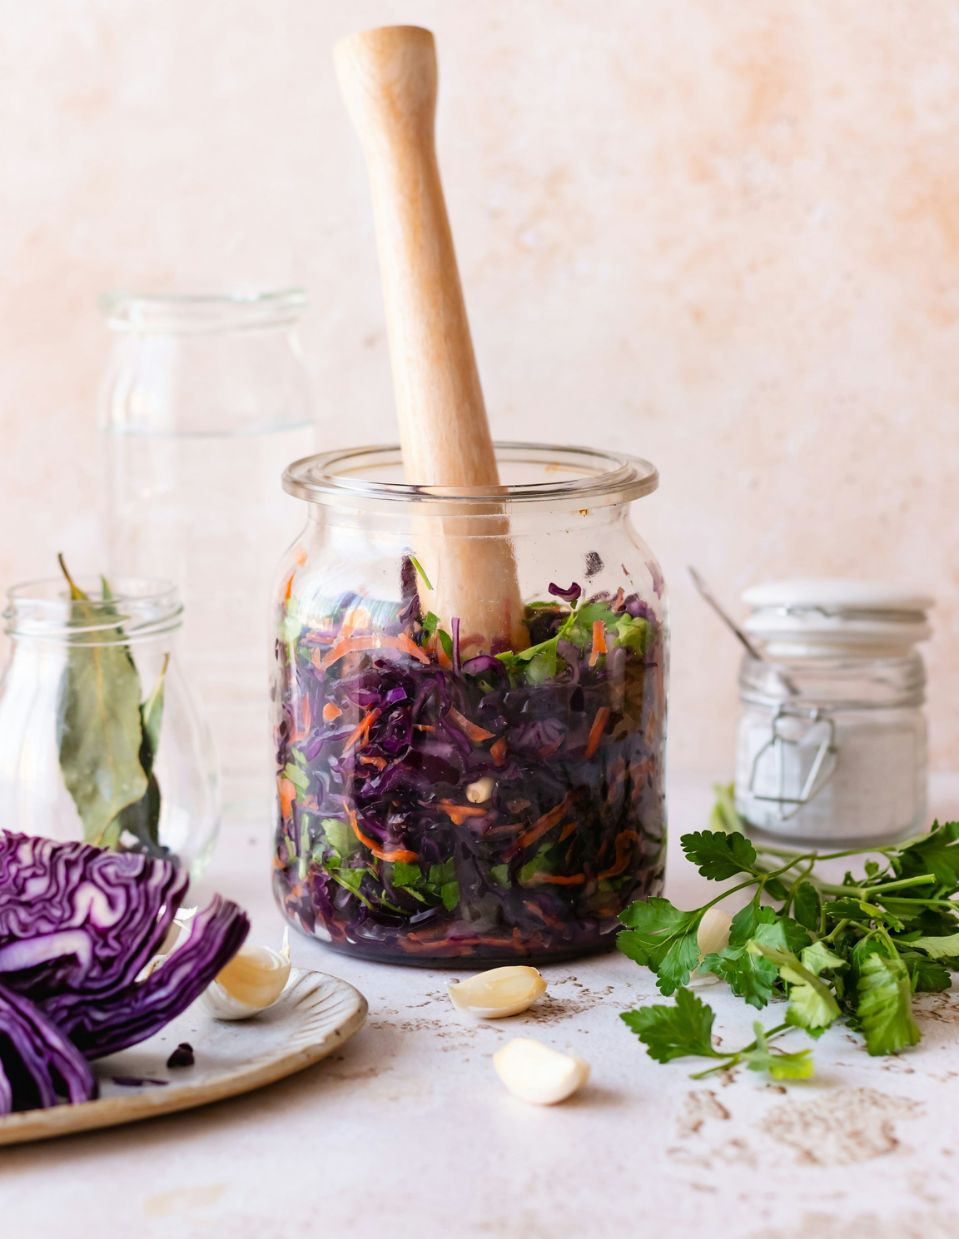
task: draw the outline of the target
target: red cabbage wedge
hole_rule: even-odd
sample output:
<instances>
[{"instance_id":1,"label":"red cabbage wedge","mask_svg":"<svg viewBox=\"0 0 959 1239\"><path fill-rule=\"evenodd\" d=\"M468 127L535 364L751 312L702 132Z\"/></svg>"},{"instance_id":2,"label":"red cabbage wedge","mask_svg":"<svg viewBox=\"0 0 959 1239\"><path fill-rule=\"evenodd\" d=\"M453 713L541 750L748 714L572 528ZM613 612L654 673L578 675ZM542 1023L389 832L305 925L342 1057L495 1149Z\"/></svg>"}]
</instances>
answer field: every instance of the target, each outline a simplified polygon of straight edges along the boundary
<instances>
[{"instance_id":1,"label":"red cabbage wedge","mask_svg":"<svg viewBox=\"0 0 959 1239\"><path fill-rule=\"evenodd\" d=\"M248 916L236 905L218 896L193 918L187 938L147 978L137 979L161 946L187 889L188 877L169 861L136 854L117 855L83 843L65 843L0 831L0 1113L90 1099L97 1089L87 1061L131 1046L153 1035L194 1001L243 944L249 929Z\"/></svg>"}]
</instances>

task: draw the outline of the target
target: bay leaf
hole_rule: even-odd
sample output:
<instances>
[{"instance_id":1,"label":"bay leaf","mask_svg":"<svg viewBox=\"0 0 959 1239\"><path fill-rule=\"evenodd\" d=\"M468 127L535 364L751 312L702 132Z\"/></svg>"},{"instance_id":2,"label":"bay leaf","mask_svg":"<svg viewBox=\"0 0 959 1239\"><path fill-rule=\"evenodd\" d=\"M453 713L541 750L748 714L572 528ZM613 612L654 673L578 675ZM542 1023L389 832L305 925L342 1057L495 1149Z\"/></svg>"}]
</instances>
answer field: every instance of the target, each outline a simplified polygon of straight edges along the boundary
<instances>
[{"instance_id":1,"label":"bay leaf","mask_svg":"<svg viewBox=\"0 0 959 1239\"><path fill-rule=\"evenodd\" d=\"M57 719L57 738L62 776L83 824L84 841L101 846L116 847L120 832L119 816L126 807L142 799L148 790L148 778L140 757L143 738L140 679L128 647L124 643L102 644L112 635L102 631L86 636L80 632L71 638L59 688ZM70 589L72 628L102 623L110 594L105 582L104 599L95 601L75 584L61 556L60 565ZM114 635L122 639L123 633L119 623Z\"/></svg>"},{"instance_id":2,"label":"bay leaf","mask_svg":"<svg viewBox=\"0 0 959 1239\"><path fill-rule=\"evenodd\" d=\"M156 683L150 695L141 705L142 741L139 754L141 765L147 777L147 788L141 800L126 807L119 815L119 835L129 834L137 840L141 849L149 854L162 857L168 855L168 849L161 846L159 838L159 821L161 802L159 785L154 772L164 705L165 679L170 657L168 652L165 657Z\"/></svg>"}]
</instances>

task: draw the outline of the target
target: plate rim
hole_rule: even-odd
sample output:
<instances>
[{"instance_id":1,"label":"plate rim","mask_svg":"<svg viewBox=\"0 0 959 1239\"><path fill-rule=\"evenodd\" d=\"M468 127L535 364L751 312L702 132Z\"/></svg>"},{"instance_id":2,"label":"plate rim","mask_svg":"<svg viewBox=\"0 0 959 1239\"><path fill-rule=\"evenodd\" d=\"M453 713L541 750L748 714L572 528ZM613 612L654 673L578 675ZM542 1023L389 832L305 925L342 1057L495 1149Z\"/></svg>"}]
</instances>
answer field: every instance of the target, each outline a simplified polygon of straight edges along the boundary
<instances>
[{"instance_id":1,"label":"plate rim","mask_svg":"<svg viewBox=\"0 0 959 1239\"><path fill-rule=\"evenodd\" d=\"M126 1096L110 1096L72 1105L62 1104L0 1116L0 1146L23 1144L113 1127L197 1108L251 1092L294 1074L320 1061L349 1040L365 1023L369 1008L366 997L346 980L318 970L294 968L291 973L291 986L306 978L312 977L331 982L334 990L350 1001L351 1006L344 1018L314 1043L286 1051L264 1062L240 1069L208 1082L179 1088L171 1092L165 1087L149 1087Z\"/></svg>"}]
</instances>

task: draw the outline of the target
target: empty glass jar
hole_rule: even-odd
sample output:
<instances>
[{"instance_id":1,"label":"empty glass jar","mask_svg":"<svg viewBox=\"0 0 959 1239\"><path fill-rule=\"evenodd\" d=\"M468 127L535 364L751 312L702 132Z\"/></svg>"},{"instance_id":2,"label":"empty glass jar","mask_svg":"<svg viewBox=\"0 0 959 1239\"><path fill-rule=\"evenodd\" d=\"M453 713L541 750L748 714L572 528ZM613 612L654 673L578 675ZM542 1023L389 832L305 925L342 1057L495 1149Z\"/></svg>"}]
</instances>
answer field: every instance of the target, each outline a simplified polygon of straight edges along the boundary
<instances>
[{"instance_id":1,"label":"empty glass jar","mask_svg":"<svg viewBox=\"0 0 959 1239\"><path fill-rule=\"evenodd\" d=\"M209 730L199 714L179 665L174 643L183 613L176 591L166 583L139 579L115 580L111 592L98 581L80 583L87 598L72 598L63 578L25 583L10 590L4 616L12 653L0 684L0 821L9 829L176 859L198 875L212 851L219 819L217 775Z\"/></svg>"},{"instance_id":2,"label":"empty glass jar","mask_svg":"<svg viewBox=\"0 0 959 1239\"><path fill-rule=\"evenodd\" d=\"M647 461L583 450L509 444L497 448L503 485L484 493L405 484L398 448L345 451L298 461L285 474L286 489L307 502L306 526L285 559L277 592L274 697L277 793L274 880L279 903L291 923L338 948L368 957L406 963L550 960L610 946L619 912L635 898L660 892L665 838L664 776L667 640L664 587L657 563L629 521L629 502L655 489L657 473ZM458 594L485 540L504 538L505 521L522 602L522 639L485 638L442 602Z\"/></svg>"},{"instance_id":3,"label":"empty glass jar","mask_svg":"<svg viewBox=\"0 0 959 1239\"><path fill-rule=\"evenodd\" d=\"M269 672L269 596L277 547L293 538L299 525L296 504L281 492L278 479L289 460L315 449L312 397L298 338L298 324L307 302L301 289L174 297L109 294L102 303L113 343L101 398L100 420L104 478L104 525L110 573L164 578L176 583L186 607L183 663L207 708L221 765L226 811L249 820L266 820L270 796L269 721L263 686Z\"/></svg>"},{"instance_id":4,"label":"empty glass jar","mask_svg":"<svg viewBox=\"0 0 959 1239\"><path fill-rule=\"evenodd\" d=\"M930 635L926 614L933 600L915 591L881 583L846 581L798 581L755 587L743 596L754 611L744 626L763 657L744 656L740 672L741 711L737 744L736 801L739 814L757 831L796 844L861 844L893 841L926 829L927 741L924 664L916 645Z\"/></svg>"}]
</instances>

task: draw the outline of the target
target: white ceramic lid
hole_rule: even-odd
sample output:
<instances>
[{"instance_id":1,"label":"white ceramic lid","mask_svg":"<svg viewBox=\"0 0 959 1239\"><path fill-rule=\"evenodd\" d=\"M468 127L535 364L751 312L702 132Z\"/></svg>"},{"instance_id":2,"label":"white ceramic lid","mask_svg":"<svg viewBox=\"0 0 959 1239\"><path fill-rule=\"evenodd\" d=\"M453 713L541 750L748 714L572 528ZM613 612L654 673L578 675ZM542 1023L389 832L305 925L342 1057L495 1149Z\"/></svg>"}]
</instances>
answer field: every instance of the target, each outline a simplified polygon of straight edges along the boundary
<instances>
[{"instance_id":1,"label":"white ceramic lid","mask_svg":"<svg viewBox=\"0 0 959 1239\"><path fill-rule=\"evenodd\" d=\"M768 646L770 653L798 656L820 653L826 648L866 654L900 654L931 635L926 613L934 604L933 598L915 587L882 581L827 579L805 579L762 584L746 590L742 598L753 610L743 627L749 634Z\"/></svg>"}]
</instances>

